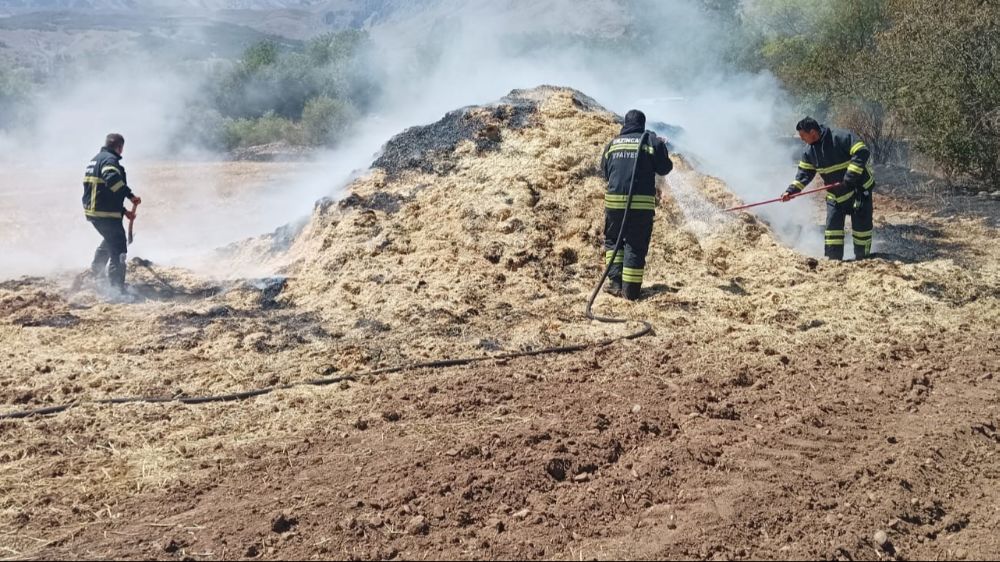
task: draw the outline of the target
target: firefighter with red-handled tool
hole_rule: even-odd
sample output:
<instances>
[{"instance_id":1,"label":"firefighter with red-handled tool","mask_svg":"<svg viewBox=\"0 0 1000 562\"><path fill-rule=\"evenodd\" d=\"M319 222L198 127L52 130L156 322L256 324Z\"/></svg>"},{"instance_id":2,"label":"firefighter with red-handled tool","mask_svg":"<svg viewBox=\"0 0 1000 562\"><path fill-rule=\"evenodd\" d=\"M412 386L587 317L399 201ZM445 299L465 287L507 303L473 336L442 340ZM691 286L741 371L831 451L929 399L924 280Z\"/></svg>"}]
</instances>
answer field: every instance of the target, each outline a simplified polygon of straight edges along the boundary
<instances>
[{"instance_id":1,"label":"firefighter with red-handled tool","mask_svg":"<svg viewBox=\"0 0 1000 562\"><path fill-rule=\"evenodd\" d=\"M97 249L90 268L95 278L101 278L107 269L107 278L111 285L121 291L125 290L126 259L128 240L122 222L124 216L134 221L136 207L141 201L128 186L124 168L120 163L124 147L124 138L119 134L108 134L103 148L89 163L85 171L82 200L85 217L101 235L103 240ZM133 202L133 211L124 209L125 198Z\"/></svg>"},{"instance_id":2,"label":"firefighter with red-handled tool","mask_svg":"<svg viewBox=\"0 0 1000 562\"><path fill-rule=\"evenodd\" d=\"M800 160L796 177L781 199L787 201L801 193L818 173L829 187L826 198L827 212L825 239L825 257L838 261L843 259L845 239L845 218L851 215L855 256L858 260L870 257L873 237L873 213L872 192L875 182L871 169L871 152L864 142L851 132L830 128L822 125L810 117L806 117L797 124L796 128L801 139L808 145Z\"/></svg>"}]
</instances>

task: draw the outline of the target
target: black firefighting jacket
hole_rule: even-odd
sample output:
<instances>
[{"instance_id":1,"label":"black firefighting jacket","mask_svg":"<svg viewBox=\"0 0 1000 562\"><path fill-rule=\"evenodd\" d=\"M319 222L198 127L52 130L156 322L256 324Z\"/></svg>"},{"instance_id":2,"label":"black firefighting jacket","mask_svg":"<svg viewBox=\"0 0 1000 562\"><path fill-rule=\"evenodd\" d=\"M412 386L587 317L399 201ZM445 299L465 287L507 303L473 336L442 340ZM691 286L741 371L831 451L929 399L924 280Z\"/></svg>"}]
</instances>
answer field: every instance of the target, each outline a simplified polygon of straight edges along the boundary
<instances>
[{"instance_id":1,"label":"black firefighting jacket","mask_svg":"<svg viewBox=\"0 0 1000 562\"><path fill-rule=\"evenodd\" d=\"M637 155L640 155L639 144L644 131L641 126L634 126L627 123L623 128L620 135L610 141L602 154L601 167L609 186L605 196L605 208L611 210L625 209L630 184ZM641 153L635 172L635 182L631 209L654 211L655 207L655 175L665 175L673 169L673 164L668 155L666 144L650 131Z\"/></svg>"},{"instance_id":2,"label":"black firefighting jacket","mask_svg":"<svg viewBox=\"0 0 1000 562\"><path fill-rule=\"evenodd\" d=\"M85 215L88 219L99 218L114 218L121 219L125 213L124 204L125 198L133 198L133 193L127 184L126 173L120 162L121 156L108 148L102 148L100 152L94 157L88 165L83 182L83 194L82 201Z\"/></svg>"},{"instance_id":3,"label":"black firefighting jacket","mask_svg":"<svg viewBox=\"0 0 1000 562\"><path fill-rule=\"evenodd\" d=\"M818 172L826 185L841 183L837 188L831 189L827 196L828 200L840 203L850 200L860 191L865 192L871 190L876 184L869 164L871 154L865 143L848 131L833 129L822 126L820 139L805 149L799 163L796 177L787 191L794 194L803 190L813 179Z\"/></svg>"}]
</instances>

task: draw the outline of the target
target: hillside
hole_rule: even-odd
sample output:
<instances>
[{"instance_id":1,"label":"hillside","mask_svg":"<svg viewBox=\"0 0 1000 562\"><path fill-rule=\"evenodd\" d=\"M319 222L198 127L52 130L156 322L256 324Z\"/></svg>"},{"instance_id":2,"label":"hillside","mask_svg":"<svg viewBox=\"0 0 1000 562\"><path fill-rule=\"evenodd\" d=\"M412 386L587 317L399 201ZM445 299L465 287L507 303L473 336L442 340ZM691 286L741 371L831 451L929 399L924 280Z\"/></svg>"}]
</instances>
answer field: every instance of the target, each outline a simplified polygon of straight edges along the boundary
<instances>
[{"instance_id":1,"label":"hillside","mask_svg":"<svg viewBox=\"0 0 1000 562\"><path fill-rule=\"evenodd\" d=\"M390 15L402 4L394 0L356 0L316 2L296 0L195 0L138 2L131 0L14 0L0 5L0 60L6 59L9 64L47 71L53 64L88 53L101 53L110 42L129 53L145 53L175 61L238 58L247 47L268 39L293 46L323 33L347 29L361 29Z\"/></svg>"}]
</instances>

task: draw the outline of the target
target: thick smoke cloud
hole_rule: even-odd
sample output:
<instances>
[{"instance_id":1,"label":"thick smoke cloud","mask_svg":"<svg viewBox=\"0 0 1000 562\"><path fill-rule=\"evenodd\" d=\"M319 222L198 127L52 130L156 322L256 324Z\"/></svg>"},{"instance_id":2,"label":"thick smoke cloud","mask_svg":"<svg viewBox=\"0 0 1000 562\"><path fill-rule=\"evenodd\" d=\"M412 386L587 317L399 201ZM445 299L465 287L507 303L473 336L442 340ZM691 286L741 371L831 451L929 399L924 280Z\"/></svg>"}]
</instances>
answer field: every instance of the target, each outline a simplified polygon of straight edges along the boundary
<instances>
[{"instance_id":1,"label":"thick smoke cloud","mask_svg":"<svg viewBox=\"0 0 1000 562\"><path fill-rule=\"evenodd\" d=\"M645 111L651 123L657 121L681 127L684 131L671 140L683 154L698 163L699 170L725 180L735 192L748 201L774 198L792 180L797 145L790 141L796 116L784 92L772 75L743 73L726 62L732 38L726 27L696 1L682 0L584 3L558 0L531 4L516 1L468 2L442 0L400 15L374 35L390 80L384 105L416 122L428 122L453 107L492 101L512 89L542 84L566 85L582 90L621 115L633 107ZM821 252L821 232L812 225L809 202L799 201L759 210L789 245L813 254Z\"/></svg>"},{"instance_id":2,"label":"thick smoke cloud","mask_svg":"<svg viewBox=\"0 0 1000 562\"><path fill-rule=\"evenodd\" d=\"M790 134L795 118L778 83L770 76L742 74L727 63L728 32L693 0L637 0L633 2L427 0L397 5L396 11L369 30L372 42L370 78L379 80L381 94L341 148L318 156L315 163L235 198L229 197L217 177L200 169L181 193L162 192L147 172L149 164L174 160L181 174L187 158L211 158L211 154L181 153L172 143L189 121L188 108L205 86L199 74L181 69L172 61L141 60L121 52L106 72L82 72L78 78L41 94L42 118L25 130L0 135L6 169L24 170L30 186L0 187L0 200L9 208L0 249L0 278L85 267L90 252L99 240L79 212L79 176L106 132L119 131L128 139L125 162L133 185L145 201L142 211L147 220L132 253L154 260L189 264L215 247L272 230L307 215L318 197L338 196L353 172L368 166L385 140L409 126L432 122L453 108L496 100L512 89L548 84L576 87L620 114L633 107L644 110L650 119L684 128L671 141L706 172L719 177L747 201L778 196L794 173L794 150L780 138ZM813 253L821 248L808 203L796 202L762 210L789 244Z\"/></svg>"}]
</instances>

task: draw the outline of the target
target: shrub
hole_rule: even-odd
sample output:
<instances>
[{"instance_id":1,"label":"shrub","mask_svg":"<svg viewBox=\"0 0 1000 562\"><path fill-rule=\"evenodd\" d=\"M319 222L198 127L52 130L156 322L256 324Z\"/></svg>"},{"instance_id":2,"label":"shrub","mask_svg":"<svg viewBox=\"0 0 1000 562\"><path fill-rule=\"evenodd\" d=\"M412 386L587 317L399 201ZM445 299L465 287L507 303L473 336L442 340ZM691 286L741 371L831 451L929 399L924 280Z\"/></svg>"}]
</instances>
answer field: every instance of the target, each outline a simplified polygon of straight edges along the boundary
<instances>
[{"instance_id":1,"label":"shrub","mask_svg":"<svg viewBox=\"0 0 1000 562\"><path fill-rule=\"evenodd\" d=\"M305 144L301 129L297 124L288 119L270 112L258 118L247 118L225 119L223 137L226 148L231 149L240 148L277 142L286 142L293 145L300 145Z\"/></svg>"},{"instance_id":2,"label":"shrub","mask_svg":"<svg viewBox=\"0 0 1000 562\"><path fill-rule=\"evenodd\" d=\"M323 145L333 143L344 135L358 118L358 113L348 102L332 99L325 96L321 96L308 101L303 112L301 122L305 138L308 143L314 145Z\"/></svg>"},{"instance_id":3,"label":"shrub","mask_svg":"<svg viewBox=\"0 0 1000 562\"><path fill-rule=\"evenodd\" d=\"M943 3L932 0L892 0L893 26L878 37L877 60L890 85L886 100L902 118L912 133L918 150L931 158L949 173L967 175L996 184L1000 179L1000 125L996 116L1000 110L1000 12L993 3L976 0L959 0Z\"/></svg>"}]
</instances>

